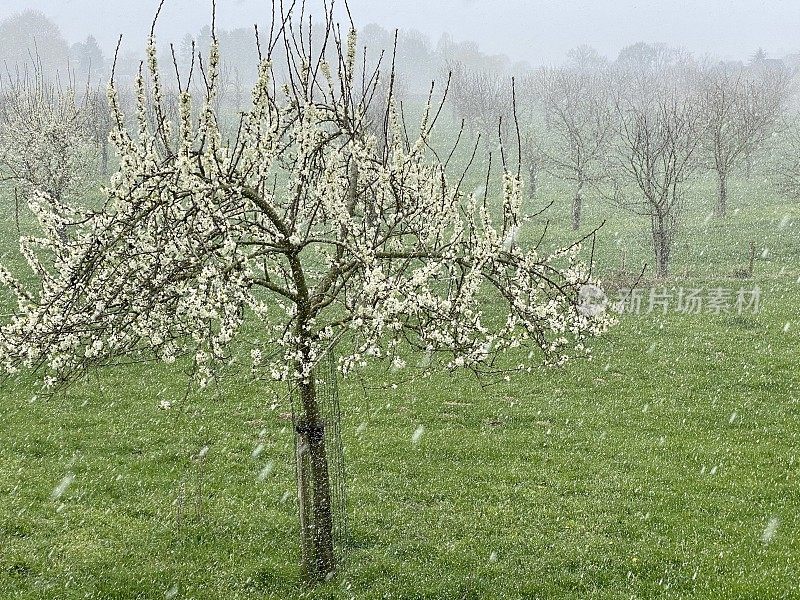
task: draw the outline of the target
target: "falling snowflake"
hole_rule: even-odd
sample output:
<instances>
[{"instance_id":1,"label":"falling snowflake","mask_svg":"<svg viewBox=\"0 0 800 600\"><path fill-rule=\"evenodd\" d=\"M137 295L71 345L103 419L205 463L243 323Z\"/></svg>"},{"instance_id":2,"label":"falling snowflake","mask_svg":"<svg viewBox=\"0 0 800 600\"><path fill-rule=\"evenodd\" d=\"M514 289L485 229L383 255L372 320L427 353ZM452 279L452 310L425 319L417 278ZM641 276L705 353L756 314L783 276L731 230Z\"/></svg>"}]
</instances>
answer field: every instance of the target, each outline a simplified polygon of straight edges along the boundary
<instances>
[{"instance_id":1,"label":"falling snowflake","mask_svg":"<svg viewBox=\"0 0 800 600\"><path fill-rule=\"evenodd\" d=\"M265 480L273 471L275 466L274 461L270 461L262 468L257 477L257 481L261 482Z\"/></svg>"},{"instance_id":2,"label":"falling snowflake","mask_svg":"<svg viewBox=\"0 0 800 600\"><path fill-rule=\"evenodd\" d=\"M50 497L54 500L60 498L69 487L72 483L75 477L73 473L69 473L65 475L59 483L53 490Z\"/></svg>"},{"instance_id":3,"label":"falling snowflake","mask_svg":"<svg viewBox=\"0 0 800 600\"><path fill-rule=\"evenodd\" d=\"M419 425L414 432L412 436L412 440L411 440L414 445L418 444L423 434L424 434L425 428L423 425Z\"/></svg>"},{"instance_id":4,"label":"falling snowflake","mask_svg":"<svg viewBox=\"0 0 800 600\"><path fill-rule=\"evenodd\" d=\"M774 537L778 527L779 521L777 517L772 517L768 522L763 532L761 537L762 543L767 544L771 542Z\"/></svg>"}]
</instances>

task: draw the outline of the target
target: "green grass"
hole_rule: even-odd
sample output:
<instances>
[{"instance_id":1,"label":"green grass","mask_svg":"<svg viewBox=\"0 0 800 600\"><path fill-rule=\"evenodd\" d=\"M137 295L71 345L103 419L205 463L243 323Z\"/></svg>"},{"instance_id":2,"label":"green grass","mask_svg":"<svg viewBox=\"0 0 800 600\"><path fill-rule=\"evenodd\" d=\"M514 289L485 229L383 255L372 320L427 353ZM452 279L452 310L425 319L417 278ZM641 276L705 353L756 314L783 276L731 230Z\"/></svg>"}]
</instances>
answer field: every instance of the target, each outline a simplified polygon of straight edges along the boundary
<instances>
[{"instance_id":1,"label":"green grass","mask_svg":"<svg viewBox=\"0 0 800 600\"><path fill-rule=\"evenodd\" d=\"M705 222L712 186L698 184L670 286L762 287L765 310L758 315L623 315L619 325L595 345L595 359L485 387L461 374L442 374L392 390L364 392L356 381L341 384L351 537L344 569L336 583L312 592L299 585L299 555L291 444L282 389L253 382L245 370L230 369L218 390L184 399L185 380L181 371L160 366L107 371L54 398L37 397L32 378L8 382L0 393L0 598L415 598L792 598L798 595L800 538L798 361L800 357L797 207L786 205L757 184L739 183L728 220ZM600 274L616 269L620 245L630 246L630 261L648 261L647 251L636 244L631 217L597 202L589 202L586 227L608 220L597 245ZM755 282L726 278L745 262L750 239L759 246ZM556 205L554 231L566 241L566 206ZM69 473L75 478L58 499L52 492ZM779 524L769 544L761 536L773 517ZM261 482L258 475L271 461L275 469ZM411 439L419 424L426 428L417 445ZM164 398L173 401L171 410L158 409ZM258 457L251 456L258 443L266 447ZM384 374L368 372L368 384Z\"/></svg>"}]
</instances>

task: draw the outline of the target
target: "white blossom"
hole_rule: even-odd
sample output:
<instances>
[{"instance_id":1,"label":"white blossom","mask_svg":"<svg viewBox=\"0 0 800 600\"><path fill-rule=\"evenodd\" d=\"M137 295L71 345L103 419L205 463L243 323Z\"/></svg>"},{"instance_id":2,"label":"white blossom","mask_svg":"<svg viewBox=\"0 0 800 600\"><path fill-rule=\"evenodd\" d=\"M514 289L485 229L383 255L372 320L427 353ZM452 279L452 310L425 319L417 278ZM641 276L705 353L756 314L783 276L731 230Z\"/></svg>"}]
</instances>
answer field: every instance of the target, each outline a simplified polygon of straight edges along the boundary
<instances>
[{"instance_id":1,"label":"white blossom","mask_svg":"<svg viewBox=\"0 0 800 600\"><path fill-rule=\"evenodd\" d=\"M137 79L137 133L127 131L114 85L107 94L116 125L111 135L120 166L106 187L103 209L93 212L62 204L49 193L32 193L28 203L40 222L41 236L21 239L21 250L38 284L26 287L9 270L0 268L0 281L14 292L19 310L0 330L0 362L10 373L22 366L47 369L48 384L69 380L93 365L111 364L124 355L173 362L183 356L192 357L197 381L202 387L214 380L214 368L228 360L229 346L252 317L259 347L251 352L252 365L278 380L307 381L318 361L335 347L340 371L346 374L373 361L387 361L395 370L406 366L401 354L416 350L426 357L418 365L491 371L504 354L512 355L500 372L525 371L542 362L561 366L572 354L587 354L586 339L604 332L612 321L603 311L581 311L578 295L583 286L596 286L576 244L547 254L526 246L521 178L508 171L485 204L463 193L429 149L436 114L431 104L425 109L416 141L405 145L405 128L390 98L388 139L384 150L366 124L367 105L349 90L356 37L352 32L338 74L305 68L294 89L274 92L271 58L264 60L237 138L230 141L220 130L213 100L218 86L219 48L213 44L208 65L209 88L197 119L191 116L192 96L182 91L175 125L164 108L154 39L147 46L146 77ZM345 80L345 90L311 81L314 76ZM431 359L444 353L442 364Z\"/></svg>"}]
</instances>

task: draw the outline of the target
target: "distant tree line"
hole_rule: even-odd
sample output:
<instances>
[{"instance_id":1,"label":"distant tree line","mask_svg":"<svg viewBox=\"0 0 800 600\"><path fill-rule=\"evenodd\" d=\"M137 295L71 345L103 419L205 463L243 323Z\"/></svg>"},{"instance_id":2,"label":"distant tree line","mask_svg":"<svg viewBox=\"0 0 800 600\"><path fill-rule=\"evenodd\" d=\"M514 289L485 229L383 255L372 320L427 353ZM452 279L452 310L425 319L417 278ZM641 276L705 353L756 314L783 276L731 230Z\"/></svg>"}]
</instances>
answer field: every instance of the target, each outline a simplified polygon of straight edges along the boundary
<instances>
[{"instance_id":1,"label":"distant tree line","mask_svg":"<svg viewBox=\"0 0 800 600\"><path fill-rule=\"evenodd\" d=\"M712 173L718 187L708 212L723 219L728 211L730 177L738 170L750 177L755 157L781 146L764 171L783 193L800 197L800 137L790 118L797 67L794 62L769 59L761 49L747 63L700 60L685 51L658 44L638 43L624 48L614 62L606 59L586 45L570 52L564 65L543 67L517 74L516 103L511 107L511 74L499 71L471 69L457 63L451 67L455 119L477 136L492 137L494 131L503 134L499 123L513 121L512 107L522 132L522 159L534 188L540 171L570 187L570 220L573 230L581 229L584 204L592 200L606 200L649 222L649 236L656 275L667 276L687 206L688 183L702 173Z\"/></svg>"},{"instance_id":2,"label":"distant tree line","mask_svg":"<svg viewBox=\"0 0 800 600\"><path fill-rule=\"evenodd\" d=\"M506 56L484 54L474 42L459 42L445 34L434 44L420 31L391 31L369 24L360 33L356 59L363 73L392 72L392 81L361 82L378 97L370 106L385 106L390 88L396 104L425 102L432 80L446 80L449 105L457 128L481 138L485 150L493 151L501 137L519 133L519 150L529 196L536 196L542 175L569 187L568 219L573 230L582 229L586 204L603 200L631 212L647 222L656 275L667 276L685 214L689 181L704 172L713 174L717 190L708 210L720 219L727 216L732 176L739 171L750 178L755 164L772 148L782 149L758 166L782 194L800 198L800 132L795 115L794 86L800 55L772 59L760 48L747 62L717 61L662 44L636 43L623 48L612 61L585 44L570 51L562 65L534 68L525 63L513 64ZM81 139L91 140L101 172L108 170L108 135L113 125L104 93L113 64L122 108L134 106L134 83L142 70L142 61L124 53L113 61L106 57L93 36L69 46L54 23L36 11L25 11L0 23L0 57L7 71L1 81L0 114L14 114L14 95L32 87L48 90L48 103L63 114L65 105L80 107ZM215 32L221 56L214 104L225 135L234 136L238 115L251 104L250 91L258 76L259 50L254 30L243 28ZM174 120L179 116L180 73L203 71L213 34L208 27L160 49L159 62L175 67L164 71L161 110ZM378 134L386 125L384 113L369 114L367 121ZM195 93L202 91L203 77L192 79ZM277 64L284 64L281 48L273 49ZM290 74L275 70L276 81L281 82ZM123 110L124 117L134 122L134 110ZM152 124L159 118L152 110L148 117ZM512 73L517 78L513 95L511 83Z\"/></svg>"}]
</instances>

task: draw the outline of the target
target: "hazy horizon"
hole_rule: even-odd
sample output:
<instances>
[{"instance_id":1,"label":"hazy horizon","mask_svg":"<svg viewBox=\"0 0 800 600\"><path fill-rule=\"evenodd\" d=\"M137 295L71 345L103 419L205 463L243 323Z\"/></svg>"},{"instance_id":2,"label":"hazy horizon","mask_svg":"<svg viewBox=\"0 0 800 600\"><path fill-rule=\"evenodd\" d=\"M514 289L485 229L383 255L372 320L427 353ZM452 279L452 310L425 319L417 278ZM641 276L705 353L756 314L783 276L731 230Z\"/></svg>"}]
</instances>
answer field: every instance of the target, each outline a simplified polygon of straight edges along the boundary
<instances>
[{"instance_id":1,"label":"hazy horizon","mask_svg":"<svg viewBox=\"0 0 800 600\"><path fill-rule=\"evenodd\" d=\"M534 65L561 61L568 50L582 44L592 45L602 54L613 59L621 48L639 41L661 43L685 48L698 56L708 54L723 59L742 60L750 56L761 46L771 57L780 57L800 50L796 35L800 25L800 3L773 0L769 2L712 0L691 7L682 2L634 1L608 1L551 0L531 2L524 0L405 0L401 5L389 7L373 0L350 0L350 6L358 28L374 22L388 29L416 29L429 36L434 43L446 32L457 41L476 41L484 53L507 55L513 61L527 61ZM125 51L139 51L143 45L159 0L144 0L134 7L126 0L107 0L99 6L91 0L8 0L0 4L0 20L29 9L38 10L56 22L69 43L81 41L91 34L95 36L106 54L110 53L119 35L123 34ZM177 41L187 33L195 34L211 20L211 0L167 0L157 30L162 41ZM265 0L217 0L217 22L219 27L229 29L267 22L269 2ZM320 0L308 3L319 6Z\"/></svg>"}]
</instances>

